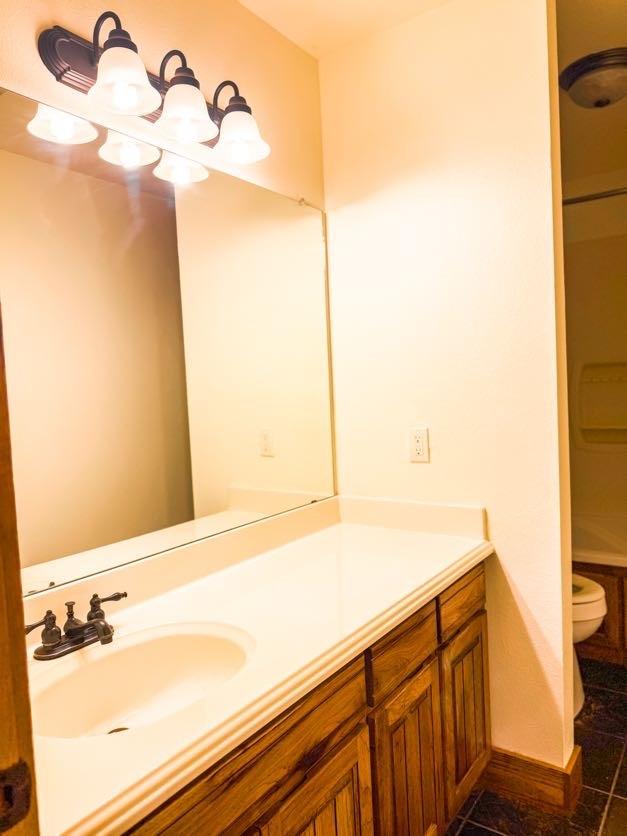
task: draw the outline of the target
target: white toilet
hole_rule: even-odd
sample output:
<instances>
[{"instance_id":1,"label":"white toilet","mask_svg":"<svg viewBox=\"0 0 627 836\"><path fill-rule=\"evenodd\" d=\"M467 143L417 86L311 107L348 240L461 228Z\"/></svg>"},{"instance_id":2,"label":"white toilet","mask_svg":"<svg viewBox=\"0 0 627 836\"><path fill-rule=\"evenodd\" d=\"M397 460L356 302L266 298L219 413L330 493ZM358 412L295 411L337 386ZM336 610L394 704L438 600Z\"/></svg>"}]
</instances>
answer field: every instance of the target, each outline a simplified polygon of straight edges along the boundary
<instances>
[{"instance_id":1,"label":"white toilet","mask_svg":"<svg viewBox=\"0 0 627 836\"><path fill-rule=\"evenodd\" d=\"M596 582L586 577L576 574L572 574L572 602L573 640L575 644L587 639L597 631L601 625L607 610L604 588ZM575 650L573 647L574 695L574 712L576 717L581 710L584 702L584 693L579 665Z\"/></svg>"}]
</instances>

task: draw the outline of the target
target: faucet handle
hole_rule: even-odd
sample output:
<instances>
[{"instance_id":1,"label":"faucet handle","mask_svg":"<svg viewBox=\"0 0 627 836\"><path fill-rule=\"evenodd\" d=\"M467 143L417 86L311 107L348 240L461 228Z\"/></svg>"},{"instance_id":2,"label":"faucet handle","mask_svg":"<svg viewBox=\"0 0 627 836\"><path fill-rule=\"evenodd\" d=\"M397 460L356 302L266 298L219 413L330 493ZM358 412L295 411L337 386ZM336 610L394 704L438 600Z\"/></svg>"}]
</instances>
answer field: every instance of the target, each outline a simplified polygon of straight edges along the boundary
<instances>
[{"instance_id":1,"label":"faucet handle","mask_svg":"<svg viewBox=\"0 0 627 836\"><path fill-rule=\"evenodd\" d=\"M49 608L41 620L32 624L25 626L25 634L27 635L39 626L44 626L41 636L42 644L45 647L55 647L61 640L61 630L56 624L56 615Z\"/></svg>"},{"instance_id":2,"label":"faucet handle","mask_svg":"<svg viewBox=\"0 0 627 836\"><path fill-rule=\"evenodd\" d=\"M63 629L65 633L66 633L73 628L80 626L82 622L75 615L74 611L75 601L69 601L65 602L66 612L66 620Z\"/></svg>"},{"instance_id":3,"label":"faucet handle","mask_svg":"<svg viewBox=\"0 0 627 836\"><path fill-rule=\"evenodd\" d=\"M119 601L127 597L127 592L117 592L109 596L101 598L97 593L91 596L90 603L90 610L87 616L88 621L105 618L105 614L101 605L106 602L113 601Z\"/></svg>"}]
</instances>

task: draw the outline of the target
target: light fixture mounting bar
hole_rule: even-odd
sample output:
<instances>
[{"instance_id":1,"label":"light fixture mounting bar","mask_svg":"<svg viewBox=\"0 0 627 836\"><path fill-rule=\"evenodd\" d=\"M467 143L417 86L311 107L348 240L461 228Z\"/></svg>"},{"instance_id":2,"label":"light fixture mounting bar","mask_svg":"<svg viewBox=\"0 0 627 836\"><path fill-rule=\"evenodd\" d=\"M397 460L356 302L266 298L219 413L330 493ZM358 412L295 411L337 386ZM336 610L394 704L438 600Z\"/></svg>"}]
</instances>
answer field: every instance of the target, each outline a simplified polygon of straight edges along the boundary
<instances>
[{"instance_id":1,"label":"light fixture mounting bar","mask_svg":"<svg viewBox=\"0 0 627 836\"><path fill-rule=\"evenodd\" d=\"M94 49L93 42L56 25L41 32L38 39L38 51L42 61L58 82L85 94L94 85L97 75L97 65L93 62ZM148 78L153 87L165 94L171 84L165 80L162 84L158 75L148 72ZM207 102L210 117L219 125L226 111ZM160 115L162 107L143 117L154 123ZM213 139L204 144L213 146L217 140Z\"/></svg>"}]
</instances>

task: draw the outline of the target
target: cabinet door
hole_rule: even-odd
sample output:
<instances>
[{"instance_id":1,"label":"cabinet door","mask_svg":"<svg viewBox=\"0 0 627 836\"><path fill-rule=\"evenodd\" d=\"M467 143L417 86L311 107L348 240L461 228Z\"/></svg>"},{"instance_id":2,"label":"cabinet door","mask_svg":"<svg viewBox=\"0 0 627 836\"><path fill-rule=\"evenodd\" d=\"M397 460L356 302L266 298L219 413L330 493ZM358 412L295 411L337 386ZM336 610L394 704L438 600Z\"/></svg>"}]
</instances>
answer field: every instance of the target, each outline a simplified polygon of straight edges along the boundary
<instances>
[{"instance_id":1,"label":"cabinet door","mask_svg":"<svg viewBox=\"0 0 627 836\"><path fill-rule=\"evenodd\" d=\"M447 820L451 820L471 791L489 761L490 753L490 731L487 654L487 627L486 614L482 613L471 620L445 647L442 653L442 697L445 752L445 772Z\"/></svg>"},{"instance_id":2,"label":"cabinet door","mask_svg":"<svg viewBox=\"0 0 627 836\"><path fill-rule=\"evenodd\" d=\"M359 731L307 777L302 785L287 798L270 818L259 829L262 836L284 836L300 834L304 836L371 836L373 828L372 794L368 729L363 725Z\"/></svg>"},{"instance_id":3,"label":"cabinet door","mask_svg":"<svg viewBox=\"0 0 627 836\"><path fill-rule=\"evenodd\" d=\"M434 660L430 665L406 681L371 717L374 733L376 802L378 830L382 836L434 836L443 822L442 759L439 680L438 661Z\"/></svg>"}]
</instances>

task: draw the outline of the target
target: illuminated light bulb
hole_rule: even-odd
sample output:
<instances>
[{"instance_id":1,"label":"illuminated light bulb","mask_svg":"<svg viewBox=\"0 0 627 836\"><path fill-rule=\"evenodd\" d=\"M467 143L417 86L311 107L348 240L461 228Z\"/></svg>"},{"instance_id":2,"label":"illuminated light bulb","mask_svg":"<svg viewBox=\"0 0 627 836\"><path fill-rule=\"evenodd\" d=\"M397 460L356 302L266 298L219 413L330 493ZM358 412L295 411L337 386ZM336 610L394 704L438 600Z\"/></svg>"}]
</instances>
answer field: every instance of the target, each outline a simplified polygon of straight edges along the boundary
<instances>
[{"instance_id":1,"label":"illuminated light bulb","mask_svg":"<svg viewBox=\"0 0 627 836\"><path fill-rule=\"evenodd\" d=\"M256 122L249 108L244 99L238 96L233 96L230 101L220 126L220 136L214 150L217 156L225 162L240 165L253 163L262 160L270 154L270 146L262 139Z\"/></svg>"},{"instance_id":2,"label":"illuminated light bulb","mask_svg":"<svg viewBox=\"0 0 627 836\"><path fill-rule=\"evenodd\" d=\"M120 160L123 166L123 167L132 169L138 167L141 161L141 154L139 148L134 144L128 143L121 146L120 151Z\"/></svg>"},{"instance_id":3,"label":"illuminated light bulb","mask_svg":"<svg viewBox=\"0 0 627 836\"><path fill-rule=\"evenodd\" d=\"M121 166L129 170L153 163L159 158L160 152L158 148L130 137L126 136L110 129L107 133L107 140L98 150L99 156L104 160L115 165Z\"/></svg>"},{"instance_id":4,"label":"illuminated light bulb","mask_svg":"<svg viewBox=\"0 0 627 836\"><path fill-rule=\"evenodd\" d=\"M136 86L123 82L117 82L112 85L111 91L112 101L116 110L125 113L129 113L136 109L139 101L139 94Z\"/></svg>"},{"instance_id":5,"label":"illuminated light bulb","mask_svg":"<svg viewBox=\"0 0 627 836\"><path fill-rule=\"evenodd\" d=\"M178 67L164 100L162 113L155 124L166 137L185 143L202 142L215 138L218 134L218 128L209 116L207 105L192 71L187 67Z\"/></svg>"},{"instance_id":6,"label":"illuminated light bulb","mask_svg":"<svg viewBox=\"0 0 627 836\"><path fill-rule=\"evenodd\" d=\"M199 163L177 155L167 151L163 151L160 162L155 168L153 173L160 179L170 182L175 185L180 186L186 186L192 183L199 182L205 179L209 176L208 170Z\"/></svg>"},{"instance_id":7,"label":"illuminated light bulb","mask_svg":"<svg viewBox=\"0 0 627 836\"><path fill-rule=\"evenodd\" d=\"M38 104L36 113L32 120L27 124L27 129L30 134L44 140L60 144L81 144L93 141L98 135L97 129L88 121L43 104Z\"/></svg>"},{"instance_id":8,"label":"illuminated light bulb","mask_svg":"<svg viewBox=\"0 0 627 836\"><path fill-rule=\"evenodd\" d=\"M127 115L147 115L158 109L161 103L161 96L157 89L150 83L146 70L128 33L119 28L114 28L110 33L99 59L96 82L87 93L88 98L97 106L110 111Z\"/></svg>"}]
</instances>

